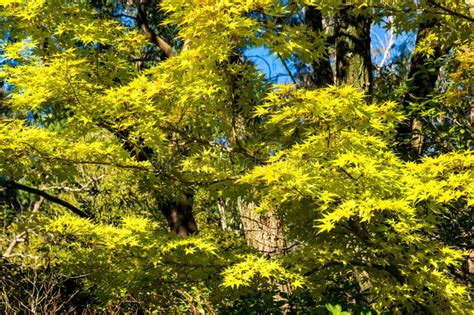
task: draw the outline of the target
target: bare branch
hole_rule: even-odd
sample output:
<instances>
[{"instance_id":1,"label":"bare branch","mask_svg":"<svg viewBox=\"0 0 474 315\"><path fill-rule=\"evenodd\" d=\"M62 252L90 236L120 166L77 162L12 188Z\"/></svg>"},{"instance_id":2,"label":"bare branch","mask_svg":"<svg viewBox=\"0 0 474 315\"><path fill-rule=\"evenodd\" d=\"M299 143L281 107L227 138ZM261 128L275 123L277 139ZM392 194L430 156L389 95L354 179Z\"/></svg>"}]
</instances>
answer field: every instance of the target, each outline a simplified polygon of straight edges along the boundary
<instances>
[{"instance_id":1,"label":"bare branch","mask_svg":"<svg viewBox=\"0 0 474 315\"><path fill-rule=\"evenodd\" d=\"M93 178L87 183L83 185L82 184L80 188L74 188L66 186L56 186L42 187L43 192L44 191L49 190L60 190L72 192L79 192L87 190L88 188L96 182L105 177L105 175L100 175L100 176Z\"/></svg>"},{"instance_id":2,"label":"bare branch","mask_svg":"<svg viewBox=\"0 0 474 315\"><path fill-rule=\"evenodd\" d=\"M14 237L4 254L1 256L4 258L9 258L12 256L12 252L15 247L19 242L22 242L26 239L22 238L26 235L26 231L24 231Z\"/></svg>"},{"instance_id":3,"label":"bare branch","mask_svg":"<svg viewBox=\"0 0 474 315\"><path fill-rule=\"evenodd\" d=\"M98 165L109 166L118 168L138 170L148 172L153 172L153 170L147 168L142 166L136 165L131 165L116 163L105 161L96 161L80 160L76 160L58 157L50 157L47 153L43 152L27 142L23 143L39 154L44 159L48 161L61 161L72 164Z\"/></svg>"},{"instance_id":4,"label":"bare branch","mask_svg":"<svg viewBox=\"0 0 474 315\"><path fill-rule=\"evenodd\" d=\"M34 194L38 195L42 197L47 200L60 205L70 210L77 215L83 218L89 218L91 217L78 208L66 201L58 198L47 193L41 190L31 187L18 183L12 180L8 180L0 184L0 186L10 189L21 190Z\"/></svg>"},{"instance_id":5,"label":"bare branch","mask_svg":"<svg viewBox=\"0 0 474 315\"><path fill-rule=\"evenodd\" d=\"M394 38L394 30L393 23L391 23L391 26L389 30L389 35L388 42L385 47L383 57L378 66L378 72L380 73L381 70L384 66L387 60L390 55L390 52L394 44L395 39ZM389 22L393 22L393 17L389 17ZM378 38L380 39L380 38L378 34L375 33ZM382 41L379 42L383 45Z\"/></svg>"}]
</instances>

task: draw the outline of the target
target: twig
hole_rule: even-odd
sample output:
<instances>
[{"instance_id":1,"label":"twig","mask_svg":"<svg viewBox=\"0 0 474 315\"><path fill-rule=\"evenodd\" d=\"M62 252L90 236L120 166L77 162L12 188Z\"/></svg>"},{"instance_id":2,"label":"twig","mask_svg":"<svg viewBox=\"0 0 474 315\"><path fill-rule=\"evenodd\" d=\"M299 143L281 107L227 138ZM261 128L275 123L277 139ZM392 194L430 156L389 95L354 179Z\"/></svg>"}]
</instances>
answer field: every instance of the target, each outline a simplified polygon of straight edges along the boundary
<instances>
[{"instance_id":1,"label":"twig","mask_svg":"<svg viewBox=\"0 0 474 315\"><path fill-rule=\"evenodd\" d=\"M66 186L53 186L42 188L43 191L50 190L60 190L72 192L80 192L85 190L95 182L96 182L105 177L105 175L100 175L99 177L93 178L87 183L83 185L79 188L73 188Z\"/></svg>"},{"instance_id":2,"label":"twig","mask_svg":"<svg viewBox=\"0 0 474 315\"><path fill-rule=\"evenodd\" d=\"M292 73L283 57L282 58L281 54L277 54L279 58L284 66L289 75L292 80L292 82L296 85L297 83Z\"/></svg>"},{"instance_id":3,"label":"twig","mask_svg":"<svg viewBox=\"0 0 474 315\"><path fill-rule=\"evenodd\" d=\"M133 169L148 172L154 172L153 170L137 165L129 165L109 162L103 161L94 161L78 160L74 160L65 158L57 157L52 157L43 152L32 145L28 143L23 143L41 155L45 160L54 161L63 161L72 164L100 165L109 166L120 168L129 169Z\"/></svg>"}]
</instances>

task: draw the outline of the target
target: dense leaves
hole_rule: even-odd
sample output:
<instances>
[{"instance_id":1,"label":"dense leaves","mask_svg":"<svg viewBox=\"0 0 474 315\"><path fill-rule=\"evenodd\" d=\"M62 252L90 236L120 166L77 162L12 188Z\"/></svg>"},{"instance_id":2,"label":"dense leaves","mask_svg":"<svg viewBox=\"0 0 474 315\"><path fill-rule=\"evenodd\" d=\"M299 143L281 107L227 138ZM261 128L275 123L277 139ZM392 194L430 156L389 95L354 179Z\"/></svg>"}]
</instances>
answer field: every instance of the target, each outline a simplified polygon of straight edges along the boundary
<instances>
[{"instance_id":1,"label":"dense leaves","mask_svg":"<svg viewBox=\"0 0 474 315\"><path fill-rule=\"evenodd\" d=\"M0 76L6 88L0 100L0 206L2 220L0 311L9 312L224 313L420 313L467 314L472 307L466 258L472 247L472 211L474 204L474 160L472 152L472 17L464 1L202 1L36 1L0 0L1 55ZM370 62L370 25L378 24L396 34L417 33L414 51L404 50L376 70ZM275 84L245 54L247 49L260 47L277 57L293 84ZM331 78L318 78L322 72Z\"/></svg>"}]
</instances>

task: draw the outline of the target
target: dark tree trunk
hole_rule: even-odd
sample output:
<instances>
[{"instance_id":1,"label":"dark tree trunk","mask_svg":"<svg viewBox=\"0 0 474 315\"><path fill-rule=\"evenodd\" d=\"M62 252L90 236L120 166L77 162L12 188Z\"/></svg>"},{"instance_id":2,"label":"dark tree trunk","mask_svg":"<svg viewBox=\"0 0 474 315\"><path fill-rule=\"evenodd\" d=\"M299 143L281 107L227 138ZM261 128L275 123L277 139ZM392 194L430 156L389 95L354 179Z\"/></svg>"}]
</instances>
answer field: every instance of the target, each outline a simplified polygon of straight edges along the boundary
<instances>
[{"instance_id":1,"label":"dark tree trunk","mask_svg":"<svg viewBox=\"0 0 474 315\"><path fill-rule=\"evenodd\" d=\"M6 179L4 176L0 176L0 227L4 227L10 224L14 219L16 215L22 211L22 206L18 199L18 194L17 190L6 185Z\"/></svg>"},{"instance_id":2,"label":"dark tree trunk","mask_svg":"<svg viewBox=\"0 0 474 315\"><path fill-rule=\"evenodd\" d=\"M10 110L8 106L6 106L5 101L6 94L7 94L5 90L5 83L4 81L0 81L0 116L6 116L8 115Z\"/></svg>"},{"instance_id":3,"label":"dark tree trunk","mask_svg":"<svg viewBox=\"0 0 474 315\"><path fill-rule=\"evenodd\" d=\"M193 215L192 208L188 201L192 197L191 195L187 196L183 195L178 203L174 201L170 202L162 203L161 211L167 220L171 231L181 236L186 236L196 233L198 229ZM122 147L135 159L140 162L147 161L153 158L154 153L153 149L143 144L142 141L138 141L139 143L130 142L129 137L132 130L115 130L108 122L102 122L98 125L113 133L118 139L122 140Z\"/></svg>"},{"instance_id":4,"label":"dark tree trunk","mask_svg":"<svg viewBox=\"0 0 474 315\"><path fill-rule=\"evenodd\" d=\"M168 222L171 231L175 233L180 236L188 236L197 232L197 226L193 214L191 205L189 203L189 198L183 195L181 200L178 202L170 202L162 206L161 210Z\"/></svg>"},{"instance_id":5,"label":"dark tree trunk","mask_svg":"<svg viewBox=\"0 0 474 315\"><path fill-rule=\"evenodd\" d=\"M372 84L373 78L370 45L371 41L370 36L371 19L367 15L359 12L355 13L352 6L348 6L341 9L335 18L335 28L334 32L336 52L336 84L339 85L349 84L369 94L369 96L372 92Z\"/></svg>"},{"instance_id":6,"label":"dark tree trunk","mask_svg":"<svg viewBox=\"0 0 474 315\"><path fill-rule=\"evenodd\" d=\"M312 83L315 87L322 87L334 84L334 79L329 57L329 52L326 46L324 57L319 60L313 62L312 67L313 71L310 78ZM306 8L305 17L305 22L308 27L313 31L319 34L323 33L323 16L320 10L310 6Z\"/></svg>"},{"instance_id":7,"label":"dark tree trunk","mask_svg":"<svg viewBox=\"0 0 474 315\"><path fill-rule=\"evenodd\" d=\"M444 53L444 49L439 45L435 45L433 56L428 57L419 53L413 53L411 60L411 66L408 77L407 84L407 90L402 103L405 114L410 118L400 124L397 130L397 150L405 160L413 160L419 157L422 152L423 140L423 122L420 115L424 108L418 107L416 112L410 111L410 105L414 103L423 104L426 109L426 105L435 89L440 71L441 64L440 60ZM429 35L432 28L436 26L437 21L433 20L420 25L418 32L415 47Z\"/></svg>"}]
</instances>

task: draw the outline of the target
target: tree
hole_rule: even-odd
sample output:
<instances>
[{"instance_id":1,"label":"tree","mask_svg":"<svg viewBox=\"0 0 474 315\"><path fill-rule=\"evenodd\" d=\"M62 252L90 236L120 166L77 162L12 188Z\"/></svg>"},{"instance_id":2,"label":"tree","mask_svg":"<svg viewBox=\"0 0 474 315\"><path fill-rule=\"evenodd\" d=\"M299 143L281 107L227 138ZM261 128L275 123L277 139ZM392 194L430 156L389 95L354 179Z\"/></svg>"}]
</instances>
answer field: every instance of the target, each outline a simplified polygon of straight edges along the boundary
<instances>
[{"instance_id":1,"label":"tree","mask_svg":"<svg viewBox=\"0 0 474 315\"><path fill-rule=\"evenodd\" d=\"M463 1L274 1L268 0L246 1L26 1L8 0L0 2L0 26L4 34L2 76L10 88L2 102L0 144L1 207L22 209L4 229L1 245L9 279L25 279L43 269L48 271L44 288L57 287L59 279L67 278L68 298L55 293L60 305L77 307L80 311L147 312L185 312L290 311L317 312L324 303L340 304L351 310L436 313L466 313L470 306L462 265L472 232L464 220L472 215L474 181L472 143L468 136L472 73L472 17ZM244 245L239 216L231 206L243 201L257 204L255 212L276 214L285 237L283 253L270 258ZM414 55L393 61L410 67L406 74L388 66L375 73L371 59L370 26L380 22L401 32L418 33ZM245 56L246 47L268 47L282 62L295 84L274 85ZM9 292L2 294L3 305L20 305ZM231 229L218 229L227 212ZM219 211L217 203L226 199L230 209ZM14 280L2 281L13 289ZM329 311L342 308L327 306Z\"/></svg>"}]
</instances>

